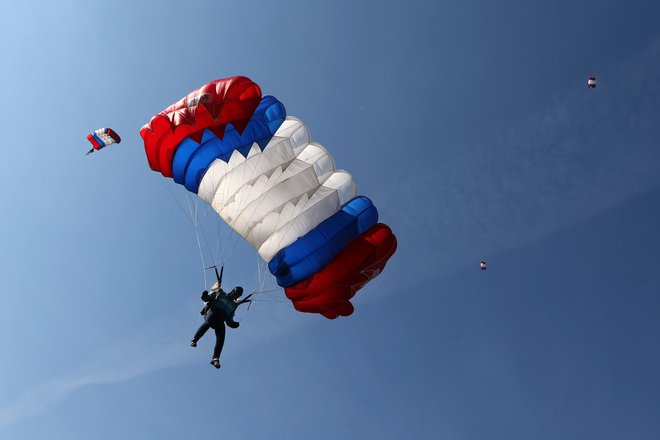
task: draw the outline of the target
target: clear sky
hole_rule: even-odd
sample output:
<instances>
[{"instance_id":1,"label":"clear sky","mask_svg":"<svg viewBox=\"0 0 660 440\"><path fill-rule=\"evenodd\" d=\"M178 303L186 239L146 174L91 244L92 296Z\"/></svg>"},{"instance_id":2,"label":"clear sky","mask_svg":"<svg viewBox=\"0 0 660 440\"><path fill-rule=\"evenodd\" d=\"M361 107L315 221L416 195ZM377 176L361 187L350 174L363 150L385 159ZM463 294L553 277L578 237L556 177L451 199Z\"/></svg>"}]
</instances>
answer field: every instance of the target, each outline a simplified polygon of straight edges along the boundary
<instances>
[{"instance_id":1,"label":"clear sky","mask_svg":"<svg viewBox=\"0 0 660 440\"><path fill-rule=\"evenodd\" d=\"M0 1L0 94L4 103L0 119L0 299L0 439L337 439L656 439L660 428L660 286L658 265L660 197L660 3L652 1L304 1L26 1ZM209 365L212 336L193 349L187 345L200 321L201 262L192 227L171 196L161 176L149 170L138 131L151 116L209 80L235 75L247 75L310 127L313 139L328 147L338 166L351 172L399 238L399 249L381 276L357 294L353 316L333 321L297 312L275 291L239 314L240 330L229 330L219 372ZM226 283L255 288L258 276L255 252L240 241L227 259ZM85 158L88 132L104 125L118 130L122 144ZM585 87L588 75L599 77L595 91ZM488 272L478 270L481 258L488 259Z\"/></svg>"}]
</instances>

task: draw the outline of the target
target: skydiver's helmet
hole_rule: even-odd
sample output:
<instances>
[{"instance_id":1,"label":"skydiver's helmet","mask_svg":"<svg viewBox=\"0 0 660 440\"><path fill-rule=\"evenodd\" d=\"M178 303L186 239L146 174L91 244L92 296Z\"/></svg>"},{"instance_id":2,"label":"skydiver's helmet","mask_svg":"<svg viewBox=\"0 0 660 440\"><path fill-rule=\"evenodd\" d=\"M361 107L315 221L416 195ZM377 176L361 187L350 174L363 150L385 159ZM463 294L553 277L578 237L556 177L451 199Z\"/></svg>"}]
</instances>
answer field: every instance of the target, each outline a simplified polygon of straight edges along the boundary
<instances>
[{"instance_id":1,"label":"skydiver's helmet","mask_svg":"<svg viewBox=\"0 0 660 440\"><path fill-rule=\"evenodd\" d=\"M212 292L216 292L220 290L220 281L218 280L212 285L211 290Z\"/></svg>"},{"instance_id":2,"label":"skydiver's helmet","mask_svg":"<svg viewBox=\"0 0 660 440\"><path fill-rule=\"evenodd\" d=\"M243 289L241 286L237 286L230 292L230 296L232 296L236 294L236 298L240 297L243 293Z\"/></svg>"}]
</instances>

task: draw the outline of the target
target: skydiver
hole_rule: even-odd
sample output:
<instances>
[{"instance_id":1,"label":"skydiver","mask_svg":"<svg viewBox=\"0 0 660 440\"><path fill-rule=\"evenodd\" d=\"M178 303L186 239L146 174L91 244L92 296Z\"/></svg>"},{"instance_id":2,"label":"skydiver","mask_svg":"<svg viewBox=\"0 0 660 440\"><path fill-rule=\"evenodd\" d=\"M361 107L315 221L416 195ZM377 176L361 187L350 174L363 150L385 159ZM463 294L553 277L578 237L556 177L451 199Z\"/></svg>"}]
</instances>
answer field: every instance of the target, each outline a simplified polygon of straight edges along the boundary
<instances>
[{"instance_id":1,"label":"skydiver","mask_svg":"<svg viewBox=\"0 0 660 440\"><path fill-rule=\"evenodd\" d=\"M238 300L243 292L243 288L239 286L236 287L228 294L221 289L220 284L220 279L212 286L211 293L203 291L201 299L206 303L200 313L205 316L204 322L199 328L191 341L191 346L196 347L198 342L203 336L209 328L213 328L216 336L216 342L214 347L213 356L210 363L216 368L220 368L219 358L224 344L225 336L225 322L230 328L237 329L240 324L233 319L235 311L239 305L250 301L249 296L243 300Z\"/></svg>"}]
</instances>

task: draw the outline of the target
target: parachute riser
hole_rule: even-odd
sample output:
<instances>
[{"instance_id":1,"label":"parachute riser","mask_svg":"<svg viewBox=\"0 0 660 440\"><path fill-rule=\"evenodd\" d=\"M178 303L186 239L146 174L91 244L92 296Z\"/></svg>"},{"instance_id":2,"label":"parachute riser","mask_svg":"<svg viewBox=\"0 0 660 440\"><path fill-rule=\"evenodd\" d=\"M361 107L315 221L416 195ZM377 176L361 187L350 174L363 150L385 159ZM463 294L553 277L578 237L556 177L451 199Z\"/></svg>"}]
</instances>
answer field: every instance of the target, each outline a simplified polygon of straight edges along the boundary
<instances>
[{"instance_id":1,"label":"parachute riser","mask_svg":"<svg viewBox=\"0 0 660 440\"><path fill-rule=\"evenodd\" d=\"M205 267L206 270L213 268L215 272L216 278L219 286L221 286L222 285L222 281L224 269L224 265L223 264L219 273L216 265L211 265L213 266Z\"/></svg>"}]
</instances>

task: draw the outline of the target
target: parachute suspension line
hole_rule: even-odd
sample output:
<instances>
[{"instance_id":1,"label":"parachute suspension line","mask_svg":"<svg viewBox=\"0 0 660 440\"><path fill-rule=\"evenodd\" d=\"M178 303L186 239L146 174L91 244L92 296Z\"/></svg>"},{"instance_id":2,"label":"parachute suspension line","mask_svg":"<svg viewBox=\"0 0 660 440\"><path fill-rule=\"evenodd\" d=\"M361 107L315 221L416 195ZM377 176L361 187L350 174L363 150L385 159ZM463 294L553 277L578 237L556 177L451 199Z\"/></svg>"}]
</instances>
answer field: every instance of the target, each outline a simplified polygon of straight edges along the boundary
<instances>
[{"instance_id":1,"label":"parachute suspension line","mask_svg":"<svg viewBox=\"0 0 660 440\"><path fill-rule=\"evenodd\" d=\"M175 203L178 208L194 229L195 239L198 249L202 266L205 267L204 246L210 255L210 259L217 264L217 259L218 251L223 241L221 232L222 228L222 219L217 215L212 215L216 223L216 239L215 250L209 243L205 232L201 226L199 205L197 199L188 192L183 193L186 201L184 203L181 199L169 185L165 178L158 179L160 183ZM203 285L207 286L207 280L205 270L204 272ZM221 265L225 264L225 257L223 253L221 256Z\"/></svg>"},{"instance_id":2,"label":"parachute suspension line","mask_svg":"<svg viewBox=\"0 0 660 440\"><path fill-rule=\"evenodd\" d=\"M190 200L188 195L186 199L188 203L188 212L186 212L186 209L176 196L173 190L168 185L163 177L163 179L158 179L166 190L177 206L184 215L185 217L190 223L192 225L195 232L197 245L199 250L202 267L204 267L204 259L198 232L198 223L196 214L196 210L194 216L193 213ZM203 285L206 286L206 275L203 270Z\"/></svg>"},{"instance_id":3,"label":"parachute suspension line","mask_svg":"<svg viewBox=\"0 0 660 440\"><path fill-rule=\"evenodd\" d=\"M257 288L256 288L254 293L258 295L262 293L264 289L265 277L262 270L261 269L261 264L259 255L257 254L256 258L257 270Z\"/></svg>"},{"instance_id":4,"label":"parachute suspension line","mask_svg":"<svg viewBox=\"0 0 660 440\"><path fill-rule=\"evenodd\" d=\"M256 288L245 298L249 300L247 309L241 319L242 321L246 319L250 311L252 303L257 302L266 302L283 304L290 308L293 307L290 301L284 298L270 297L270 295L266 296L268 293L283 292L279 286L267 289L265 285L269 274L261 266L265 264L258 255L256 257L257 271Z\"/></svg>"},{"instance_id":5,"label":"parachute suspension line","mask_svg":"<svg viewBox=\"0 0 660 440\"><path fill-rule=\"evenodd\" d=\"M202 248L199 237L200 231L207 252L210 254L209 258L213 261L214 267L217 267L217 248L215 253L213 253L213 248L211 247L207 238L205 230L201 227L201 223L199 217L199 199L187 193L186 194L189 198L190 204L194 199L196 226L195 231L201 258L203 266L206 267L206 264L204 260ZM219 216L213 215L214 219L219 222ZM224 269L224 256L222 259L222 266ZM205 276L205 286L206 284L206 273L204 270ZM218 240L220 231L218 226ZM204 214L205 215L209 214L207 210ZM223 276L221 271L220 278ZM217 269L216 271L216 277L217 275Z\"/></svg>"},{"instance_id":6,"label":"parachute suspension line","mask_svg":"<svg viewBox=\"0 0 660 440\"><path fill-rule=\"evenodd\" d=\"M257 266L257 286L253 293L253 302L276 302L286 304L290 306L292 304L285 298L279 298L275 296L266 294L273 293L282 293L281 287L275 285L274 287L266 287L266 281L270 273L263 268L265 264L257 254L256 260Z\"/></svg>"},{"instance_id":7,"label":"parachute suspension line","mask_svg":"<svg viewBox=\"0 0 660 440\"><path fill-rule=\"evenodd\" d=\"M214 217L216 221L216 243L215 250L213 256L214 264L218 265L217 264L217 256L220 248L221 238L221 231L222 233L221 224L221 219L219 215L214 216ZM222 266L224 267L225 262L224 255L220 254Z\"/></svg>"},{"instance_id":8,"label":"parachute suspension line","mask_svg":"<svg viewBox=\"0 0 660 440\"><path fill-rule=\"evenodd\" d=\"M211 217L213 218L215 233L215 245L213 248L209 243L203 229L203 237L212 261L217 267L218 263L218 256L220 253L221 263L224 267L225 261L224 251L221 247L221 244L225 241L223 237L222 220L218 213L213 209L213 198L215 198L215 192L208 208L204 211L204 216L207 216L212 213ZM211 168L206 172L215 174L215 171ZM195 201L199 201L196 197ZM209 222L210 225L213 222Z\"/></svg>"},{"instance_id":9,"label":"parachute suspension line","mask_svg":"<svg viewBox=\"0 0 660 440\"><path fill-rule=\"evenodd\" d=\"M198 243L198 247L200 250L200 256L203 252L199 237L200 233L204 246L209 258L217 268L218 263L217 258L222 240L222 220L218 213L214 211L210 205L207 207L203 205L201 209L204 209L203 214L206 218L212 212L212 217L216 224L215 229L216 238L215 249L210 245L206 230L202 226L200 219L200 200L196 197L187 192L186 195L188 198L189 208L192 212L191 206L194 202L195 212L195 226L196 236ZM226 262L224 253L221 251L221 266L223 269ZM201 256L203 265L207 265L206 264ZM222 276L222 271L220 276Z\"/></svg>"},{"instance_id":10,"label":"parachute suspension line","mask_svg":"<svg viewBox=\"0 0 660 440\"><path fill-rule=\"evenodd\" d=\"M194 228L196 240L200 256L200 259L202 267L202 272L203 284L206 288L206 271L204 270L205 264L204 257L199 235L199 223L197 207L197 203L195 203L195 219Z\"/></svg>"},{"instance_id":11,"label":"parachute suspension line","mask_svg":"<svg viewBox=\"0 0 660 440\"><path fill-rule=\"evenodd\" d=\"M194 230L195 234L195 238L200 256L202 266L202 270L205 266L204 252L200 237L200 229L199 212L197 200L193 201L191 196L188 192L184 193L185 195L187 207L183 204L177 196L172 188L170 188L164 178L159 180L179 209L190 223ZM204 243L209 253L211 253L212 249L209 245L206 236L202 229L201 233ZM203 270L203 283L206 287L206 274Z\"/></svg>"},{"instance_id":12,"label":"parachute suspension line","mask_svg":"<svg viewBox=\"0 0 660 440\"><path fill-rule=\"evenodd\" d=\"M248 303L247 309L242 318L241 321L244 321L247 317L247 316L250 311L254 296L258 295L260 292L260 285L258 281L257 283L257 287L245 297L244 301ZM259 262L257 258L257 272L260 273ZM239 305L241 304L243 303L239 303Z\"/></svg>"},{"instance_id":13,"label":"parachute suspension line","mask_svg":"<svg viewBox=\"0 0 660 440\"><path fill-rule=\"evenodd\" d=\"M261 265L259 260L259 256L257 256L256 259L257 267L258 285L258 289L257 293L259 293L263 290L263 286L265 281L264 277L262 277Z\"/></svg>"},{"instance_id":14,"label":"parachute suspension line","mask_svg":"<svg viewBox=\"0 0 660 440\"><path fill-rule=\"evenodd\" d=\"M184 193L186 198L187 208L181 203L179 199L171 188L169 188L164 179L159 179L161 183L166 190L194 229L199 229L200 223L198 219L198 209L197 200L194 201L195 207L194 212L192 207L193 203L193 199L189 193ZM201 233L208 251L211 252L211 248L209 245L203 230L202 229Z\"/></svg>"},{"instance_id":15,"label":"parachute suspension line","mask_svg":"<svg viewBox=\"0 0 660 440\"><path fill-rule=\"evenodd\" d=\"M194 204L194 211L193 208L193 202L191 197L186 193L186 199L190 216L195 234L196 241L200 257L200 261L202 266L202 275L203 285L206 287L207 284L206 279L205 263L202 246L200 241L198 211L196 201Z\"/></svg>"},{"instance_id":16,"label":"parachute suspension line","mask_svg":"<svg viewBox=\"0 0 660 440\"><path fill-rule=\"evenodd\" d=\"M165 179L164 178L162 179L158 179L161 184L166 190L169 194L170 196L189 222L194 226L193 220L187 212L175 195L172 189L168 187L167 183L165 183Z\"/></svg>"},{"instance_id":17,"label":"parachute suspension line","mask_svg":"<svg viewBox=\"0 0 660 440\"><path fill-rule=\"evenodd\" d=\"M204 216L208 216L212 212L212 216L215 222L215 247L211 247L209 243L204 228L202 231L202 235L208 252L213 263L217 266L218 263L217 258L219 253L221 257L221 264L224 266L225 261L224 252L220 247L222 242L224 241L222 235L222 219L213 208L213 199L207 208L204 212ZM207 172L215 173L211 168ZM194 197L196 202L200 202L198 198ZM189 193L186 194L190 197Z\"/></svg>"}]
</instances>

